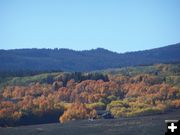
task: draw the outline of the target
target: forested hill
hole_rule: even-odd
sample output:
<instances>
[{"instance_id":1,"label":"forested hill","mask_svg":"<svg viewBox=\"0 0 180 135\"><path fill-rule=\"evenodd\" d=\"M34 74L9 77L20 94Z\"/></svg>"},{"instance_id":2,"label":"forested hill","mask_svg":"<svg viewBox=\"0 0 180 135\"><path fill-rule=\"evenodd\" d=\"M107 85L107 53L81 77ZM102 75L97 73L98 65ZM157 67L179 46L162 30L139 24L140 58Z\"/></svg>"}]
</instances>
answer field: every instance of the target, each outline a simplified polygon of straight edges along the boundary
<instances>
[{"instance_id":1,"label":"forested hill","mask_svg":"<svg viewBox=\"0 0 180 135\"><path fill-rule=\"evenodd\" d=\"M128 66L142 65L146 65L158 63L163 63L180 62L180 43L177 44L171 45L164 47L149 50L132 52L122 53L117 53L101 48L94 49L90 50L81 51L77 51L66 49L22 49L4 50L0 50L0 72L11 71L11 72L18 71L50 71L54 70L71 71L88 71L104 69L109 68L114 68Z\"/></svg>"}]
</instances>

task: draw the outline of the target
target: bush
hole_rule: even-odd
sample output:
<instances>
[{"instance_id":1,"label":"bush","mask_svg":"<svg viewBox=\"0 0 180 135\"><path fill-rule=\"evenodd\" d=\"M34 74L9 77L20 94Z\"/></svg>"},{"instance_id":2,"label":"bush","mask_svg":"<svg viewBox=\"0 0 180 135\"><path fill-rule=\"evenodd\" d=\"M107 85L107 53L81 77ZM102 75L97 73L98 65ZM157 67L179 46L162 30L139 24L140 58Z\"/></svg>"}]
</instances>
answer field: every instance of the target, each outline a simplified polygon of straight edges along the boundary
<instances>
[{"instance_id":1,"label":"bush","mask_svg":"<svg viewBox=\"0 0 180 135\"><path fill-rule=\"evenodd\" d=\"M92 109L98 110L102 110L106 109L106 105L105 104L101 102L97 102L97 103L86 104L86 107Z\"/></svg>"},{"instance_id":2,"label":"bush","mask_svg":"<svg viewBox=\"0 0 180 135\"><path fill-rule=\"evenodd\" d=\"M138 101L139 100L132 98L134 99L129 99L113 101L109 104L108 103L107 110L110 111L115 118L124 117L130 117L134 116L145 115L150 114L163 112L167 110L168 109L168 105L166 105L166 103L157 102L156 105L152 105Z\"/></svg>"}]
</instances>

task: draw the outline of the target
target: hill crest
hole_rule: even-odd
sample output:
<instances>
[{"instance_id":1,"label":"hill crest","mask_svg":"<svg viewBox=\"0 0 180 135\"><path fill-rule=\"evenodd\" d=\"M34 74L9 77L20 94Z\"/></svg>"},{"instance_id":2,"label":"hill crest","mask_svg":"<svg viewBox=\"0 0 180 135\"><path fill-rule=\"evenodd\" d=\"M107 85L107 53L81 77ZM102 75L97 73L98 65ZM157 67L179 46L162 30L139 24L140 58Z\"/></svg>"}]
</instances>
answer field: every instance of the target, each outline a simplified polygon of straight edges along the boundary
<instances>
[{"instance_id":1,"label":"hill crest","mask_svg":"<svg viewBox=\"0 0 180 135\"><path fill-rule=\"evenodd\" d=\"M88 71L105 69L110 68L115 68L128 66L147 65L159 63L172 63L180 61L180 43L163 47L148 50L131 52L121 53L113 52L109 50L103 48L91 49L92 50L77 51L69 49L38 49L34 48L30 49L18 49L4 50L0 50L0 63L2 63L0 66L0 71L17 71L24 70L48 71L54 70L73 71Z\"/></svg>"}]
</instances>

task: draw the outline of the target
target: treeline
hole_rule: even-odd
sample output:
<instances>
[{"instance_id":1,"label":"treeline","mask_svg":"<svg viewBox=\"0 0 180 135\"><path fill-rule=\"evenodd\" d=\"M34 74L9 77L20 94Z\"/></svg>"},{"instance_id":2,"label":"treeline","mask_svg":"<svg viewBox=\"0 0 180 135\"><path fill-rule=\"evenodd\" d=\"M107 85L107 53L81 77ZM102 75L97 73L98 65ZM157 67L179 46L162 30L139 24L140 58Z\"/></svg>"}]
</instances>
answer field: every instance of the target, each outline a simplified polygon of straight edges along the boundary
<instances>
[{"instance_id":1,"label":"treeline","mask_svg":"<svg viewBox=\"0 0 180 135\"><path fill-rule=\"evenodd\" d=\"M159 63L165 63L180 62L180 43L172 45L163 47L149 50L139 51L134 52L120 53L112 52L108 50L101 48L83 51L76 51L68 49L25 49L4 50L0 50L0 71L3 72L5 71L10 72L23 71L21 70L28 71L59 71L59 70L71 72L85 72L89 71L100 70L110 68L116 68L129 66L146 65L154 64Z\"/></svg>"},{"instance_id":2,"label":"treeline","mask_svg":"<svg viewBox=\"0 0 180 135\"><path fill-rule=\"evenodd\" d=\"M105 74L93 72L91 73L71 72L56 72L48 73L49 72L35 75L22 76L24 77L17 76L13 76L7 77L9 76L3 77L0 76L0 91L6 86L11 86L15 85L24 86L28 86L30 84L34 84L38 82L42 84L53 84L53 82L58 81L59 81L63 82L63 86L66 86L67 82L72 79L73 79L77 82L80 82L84 80L97 80L101 79L105 81L108 81L108 76Z\"/></svg>"},{"instance_id":3,"label":"treeline","mask_svg":"<svg viewBox=\"0 0 180 135\"><path fill-rule=\"evenodd\" d=\"M152 70L148 68L148 72L137 73L146 67L132 70L128 69L131 74L121 74L125 71L115 71L111 73L86 73L59 73L53 77L53 83L47 83L35 82L25 86L20 85L6 86L0 94L0 126L6 126L24 124L22 121L28 121L28 119L35 118L34 120L40 119L44 119L44 116L58 120L62 123L70 120L95 118L99 118L98 113L99 110L105 110L111 114L114 118L127 117L157 113L162 113L169 110L180 107L180 87L174 83L175 84L170 84L166 78L172 77L170 81L174 82L178 80L175 79L178 78L180 74L179 70L177 70L176 65L156 65L152 68L159 69L157 74L150 72Z\"/></svg>"}]
</instances>

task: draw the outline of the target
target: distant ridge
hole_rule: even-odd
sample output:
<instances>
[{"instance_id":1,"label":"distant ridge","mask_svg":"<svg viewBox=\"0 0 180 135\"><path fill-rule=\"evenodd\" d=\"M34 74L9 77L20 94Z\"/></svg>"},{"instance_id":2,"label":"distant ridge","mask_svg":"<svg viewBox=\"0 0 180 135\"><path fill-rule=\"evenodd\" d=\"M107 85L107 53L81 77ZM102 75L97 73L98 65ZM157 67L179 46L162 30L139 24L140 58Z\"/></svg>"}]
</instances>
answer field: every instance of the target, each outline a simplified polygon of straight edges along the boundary
<instances>
[{"instance_id":1,"label":"distant ridge","mask_svg":"<svg viewBox=\"0 0 180 135\"><path fill-rule=\"evenodd\" d=\"M4 50L0 50L0 72L5 72L12 71L10 72L23 71L50 71L54 70L59 71L57 70L68 71L89 71L105 69L110 68L115 68L127 66L148 65L152 64L161 63L169 63L180 62L180 43L175 44L167 46L148 50L132 52L122 53L111 52L111 51L101 48L94 49L81 51L76 51L68 49L20 49Z\"/></svg>"}]
</instances>

